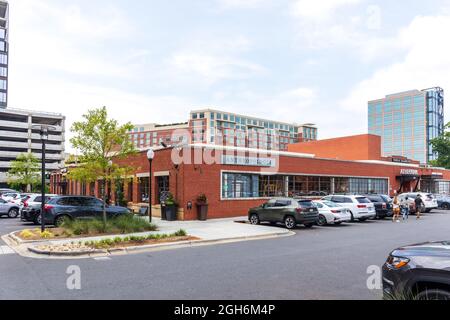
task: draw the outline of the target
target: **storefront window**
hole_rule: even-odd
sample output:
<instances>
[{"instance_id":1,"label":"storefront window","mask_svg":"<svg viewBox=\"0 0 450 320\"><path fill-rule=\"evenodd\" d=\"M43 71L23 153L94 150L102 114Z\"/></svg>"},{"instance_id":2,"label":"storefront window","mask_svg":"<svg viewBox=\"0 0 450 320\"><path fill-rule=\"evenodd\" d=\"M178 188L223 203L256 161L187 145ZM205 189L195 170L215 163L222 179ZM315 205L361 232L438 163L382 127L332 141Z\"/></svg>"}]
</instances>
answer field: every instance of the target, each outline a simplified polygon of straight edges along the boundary
<instances>
[{"instance_id":1,"label":"storefront window","mask_svg":"<svg viewBox=\"0 0 450 320\"><path fill-rule=\"evenodd\" d=\"M149 201L149 178L145 178L139 178L139 198L140 202L145 203Z\"/></svg>"},{"instance_id":2,"label":"storefront window","mask_svg":"<svg viewBox=\"0 0 450 320\"><path fill-rule=\"evenodd\" d=\"M332 194L334 180L334 194L341 194L346 193L363 194L375 193L384 194L388 194L388 179L354 178L327 177L315 176L280 176L282 175L271 176L252 174L228 173L224 173L222 184L222 197L226 199L255 198L283 197L287 195L291 197L300 196L312 196L317 197Z\"/></svg>"},{"instance_id":3,"label":"storefront window","mask_svg":"<svg viewBox=\"0 0 450 320\"><path fill-rule=\"evenodd\" d=\"M259 197L281 197L286 196L286 192L285 177L283 176L259 176Z\"/></svg>"},{"instance_id":4,"label":"storefront window","mask_svg":"<svg viewBox=\"0 0 450 320\"><path fill-rule=\"evenodd\" d=\"M259 197L259 180L257 175L245 174L224 174L223 179L222 194L223 198L231 199L244 198L254 198Z\"/></svg>"}]
</instances>

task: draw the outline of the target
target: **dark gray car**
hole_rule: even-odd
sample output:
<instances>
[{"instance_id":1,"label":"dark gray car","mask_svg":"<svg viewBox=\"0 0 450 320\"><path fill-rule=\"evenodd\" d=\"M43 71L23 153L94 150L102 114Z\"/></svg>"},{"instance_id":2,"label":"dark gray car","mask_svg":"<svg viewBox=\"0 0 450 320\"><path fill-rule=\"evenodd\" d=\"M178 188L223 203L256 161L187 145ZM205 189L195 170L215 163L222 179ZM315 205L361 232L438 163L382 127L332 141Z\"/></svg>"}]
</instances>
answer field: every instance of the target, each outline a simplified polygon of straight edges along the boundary
<instances>
[{"instance_id":1,"label":"dark gray car","mask_svg":"<svg viewBox=\"0 0 450 320\"><path fill-rule=\"evenodd\" d=\"M309 228L313 226L317 223L319 217L319 213L317 208L311 200L302 200L286 198L280 198L276 199L273 199L259 207L250 209L249 212L249 222L256 225L262 222L269 222L275 224L280 223L284 223L285 227L289 229L293 229L302 224Z\"/></svg>"},{"instance_id":2,"label":"dark gray car","mask_svg":"<svg viewBox=\"0 0 450 320\"><path fill-rule=\"evenodd\" d=\"M383 279L384 295L386 299L415 300L450 300L450 242L439 242L425 243L403 247L395 250L390 254L383 268Z\"/></svg>"},{"instance_id":3,"label":"dark gray car","mask_svg":"<svg viewBox=\"0 0 450 320\"><path fill-rule=\"evenodd\" d=\"M103 201L94 197L72 196L60 196L50 199L45 205L45 212L44 210L45 223L57 226L59 226L63 223L65 219L86 219L101 218L103 215ZM131 212L128 208L116 206L107 206L106 207L107 218L113 218L121 215L128 214Z\"/></svg>"}]
</instances>

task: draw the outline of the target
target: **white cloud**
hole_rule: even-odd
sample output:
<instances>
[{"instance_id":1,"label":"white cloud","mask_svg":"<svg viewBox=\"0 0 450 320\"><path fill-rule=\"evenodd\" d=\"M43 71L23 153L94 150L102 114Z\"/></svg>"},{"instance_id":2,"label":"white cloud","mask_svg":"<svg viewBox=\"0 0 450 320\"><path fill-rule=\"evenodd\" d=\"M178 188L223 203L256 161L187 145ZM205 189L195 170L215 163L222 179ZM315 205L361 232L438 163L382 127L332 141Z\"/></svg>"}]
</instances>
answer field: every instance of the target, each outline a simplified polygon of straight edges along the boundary
<instances>
[{"instance_id":1,"label":"white cloud","mask_svg":"<svg viewBox=\"0 0 450 320\"><path fill-rule=\"evenodd\" d=\"M218 81L230 79L244 79L265 73L266 69L262 66L256 63L241 58L240 55L247 52L251 49L251 43L245 36L238 36L233 38L221 38L208 39L208 37L196 41L190 42L187 46L180 49L172 55L168 61L169 66L173 69L172 72L174 78L179 77L188 77L190 82L195 81L205 84L212 84Z\"/></svg>"},{"instance_id":2,"label":"white cloud","mask_svg":"<svg viewBox=\"0 0 450 320\"><path fill-rule=\"evenodd\" d=\"M450 89L450 43L444 40L443 35L439 30L450 30L450 15L440 15L438 16L423 16L417 17L411 22L409 26L400 31L395 39L396 43L408 51L401 61L397 63L389 65L378 70L370 77L362 81L353 87L349 95L341 102L341 106L354 112L362 113L367 112L367 101L383 97L387 94L414 89L423 89L435 86L440 86L448 90Z\"/></svg>"},{"instance_id":3,"label":"white cloud","mask_svg":"<svg viewBox=\"0 0 450 320\"><path fill-rule=\"evenodd\" d=\"M362 1L360 0L295 0L292 6L292 14L295 16L307 19L314 20L325 20L329 18L334 14L336 10L341 8L347 6L358 4Z\"/></svg>"},{"instance_id":4,"label":"white cloud","mask_svg":"<svg viewBox=\"0 0 450 320\"><path fill-rule=\"evenodd\" d=\"M260 7L268 4L272 3L273 0L217 0L220 8L225 9L247 9Z\"/></svg>"}]
</instances>

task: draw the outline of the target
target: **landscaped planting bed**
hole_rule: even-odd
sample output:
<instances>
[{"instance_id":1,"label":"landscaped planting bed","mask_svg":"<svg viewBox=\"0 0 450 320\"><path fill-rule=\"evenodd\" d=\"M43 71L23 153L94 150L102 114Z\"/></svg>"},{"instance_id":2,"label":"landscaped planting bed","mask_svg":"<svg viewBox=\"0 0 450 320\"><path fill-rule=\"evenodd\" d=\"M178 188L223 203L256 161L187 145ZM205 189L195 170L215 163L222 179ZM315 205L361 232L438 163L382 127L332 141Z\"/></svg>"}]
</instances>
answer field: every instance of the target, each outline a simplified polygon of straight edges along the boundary
<instances>
[{"instance_id":1,"label":"landscaped planting bed","mask_svg":"<svg viewBox=\"0 0 450 320\"><path fill-rule=\"evenodd\" d=\"M71 220L67 219L60 228L49 228L42 234L40 229L29 229L18 232L14 234L23 240L42 240L55 239L78 238L99 236L106 235L126 234L148 232L157 230L156 226L144 220L133 215L125 215L112 219L108 219L105 225L102 219L82 220Z\"/></svg>"}]
</instances>

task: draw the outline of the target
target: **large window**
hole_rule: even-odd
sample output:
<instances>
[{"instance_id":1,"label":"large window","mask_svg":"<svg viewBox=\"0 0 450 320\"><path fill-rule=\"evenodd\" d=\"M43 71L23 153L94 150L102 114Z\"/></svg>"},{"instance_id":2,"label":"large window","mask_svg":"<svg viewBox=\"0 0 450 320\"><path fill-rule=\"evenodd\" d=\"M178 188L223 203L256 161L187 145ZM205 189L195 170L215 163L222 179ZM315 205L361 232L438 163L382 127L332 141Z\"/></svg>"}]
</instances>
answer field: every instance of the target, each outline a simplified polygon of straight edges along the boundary
<instances>
[{"instance_id":1,"label":"large window","mask_svg":"<svg viewBox=\"0 0 450 320\"><path fill-rule=\"evenodd\" d=\"M287 196L325 196L333 193L338 194L348 193L355 194L366 194L370 193L389 194L388 179L376 178L325 177L319 176L299 176L265 175L238 173L224 173L222 179L222 198L227 199L258 198L283 197Z\"/></svg>"},{"instance_id":2,"label":"large window","mask_svg":"<svg viewBox=\"0 0 450 320\"><path fill-rule=\"evenodd\" d=\"M236 174L224 173L223 176L222 197L230 199L247 198L254 198L259 197L259 175L243 174Z\"/></svg>"},{"instance_id":3,"label":"large window","mask_svg":"<svg viewBox=\"0 0 450 320\"><path fill-rule=\"evenodd\" d=\"M140 202L145 203L149 201L149 178L143 177L145 178L139 178L139 198Z\"/></svg>"}]
</instances>

